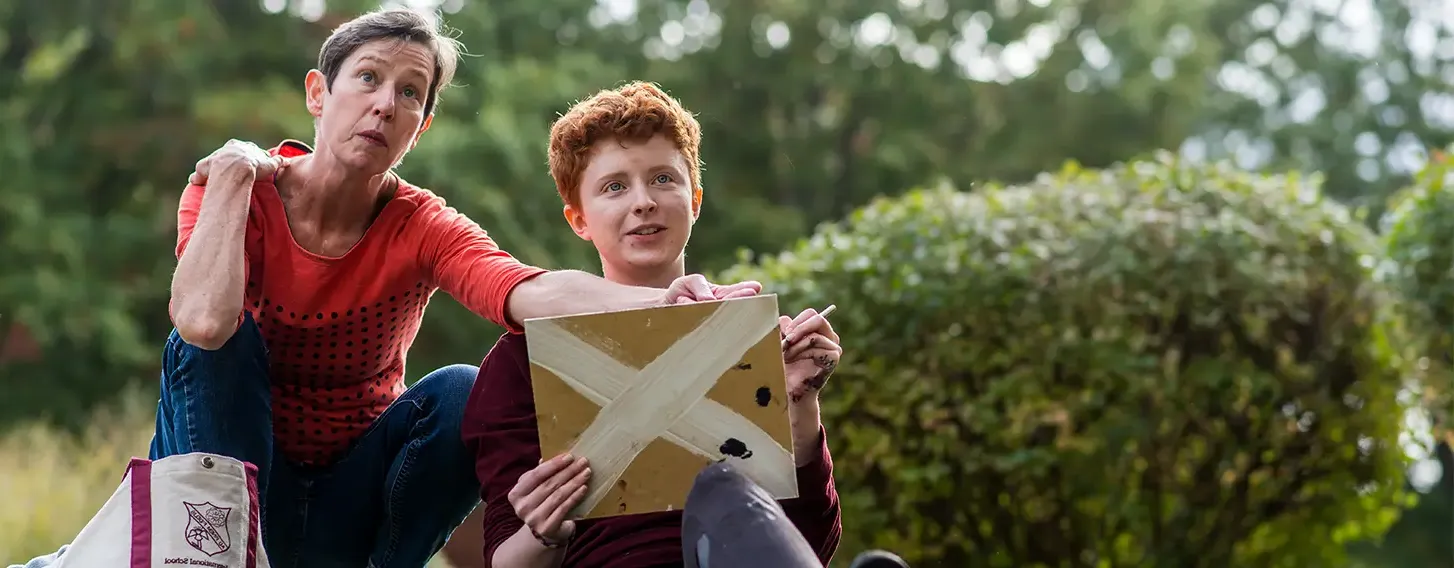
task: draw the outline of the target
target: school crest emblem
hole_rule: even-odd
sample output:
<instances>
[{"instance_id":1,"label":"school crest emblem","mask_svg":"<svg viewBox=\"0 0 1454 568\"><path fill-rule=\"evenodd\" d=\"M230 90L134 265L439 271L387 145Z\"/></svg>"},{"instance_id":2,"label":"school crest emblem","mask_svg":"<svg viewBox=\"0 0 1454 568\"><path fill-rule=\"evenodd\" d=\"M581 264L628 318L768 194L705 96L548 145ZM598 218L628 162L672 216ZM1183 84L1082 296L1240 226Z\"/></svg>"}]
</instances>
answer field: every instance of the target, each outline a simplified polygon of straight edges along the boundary
<instances>
[{"instance_id":1,"label":"school crest emblem","mask_svg":"<svg viewBox=\"0 0 1454 568\"><path fill-rule=\"evenodd\" d=\"M220 554L230 549L231 544L227 524L232 508L219 507L209 502L198 504L183 502L188 516L185 538L186 542L197 550L210 556Z\"/></svg>"}]
</instances>

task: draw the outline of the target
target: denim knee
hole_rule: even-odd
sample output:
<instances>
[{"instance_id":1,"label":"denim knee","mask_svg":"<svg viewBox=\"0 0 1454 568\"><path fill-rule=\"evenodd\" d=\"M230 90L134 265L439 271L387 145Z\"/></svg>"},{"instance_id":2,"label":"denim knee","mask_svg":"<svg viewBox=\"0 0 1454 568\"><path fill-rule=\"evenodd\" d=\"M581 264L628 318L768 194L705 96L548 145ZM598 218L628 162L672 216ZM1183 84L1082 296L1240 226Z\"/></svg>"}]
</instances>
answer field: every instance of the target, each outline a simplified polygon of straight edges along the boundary
<instances>
[{"instance_id":1,"label":"denim knee","mask_svg":"<svg viewBox=\"0 0 1454 568\"><path fill-rule=\"evenodd\" d=\"M175 330L171 333L164 352L156 430L149 455L154 459L183 453L202 452L221 454L254 464L260 469L260 491L265 492L272 456L272 417L267 355L261 332L248 314L231 338L216 350L207 350L186 343Z\"/></svg>"},{"instance_id":2,"label":"denim knee","mask_svg":"<svg viewBox=\"0 0 1454 568\"><path fill-rule=\"evenodd\" d=\"M400 398L416 405L433 425L443 431L457 435L463 419L465 407L478 373L478 367L466 364L455 364L440 368L426 375L409 388Z\"/></svg>"},{"instance_id":3,"label":"denim knee","mask_svg":"<svg viewBox=\"0 0 1454 568\"><path fill-rule=\"evenodd\" d=\"M477 367L462 364L448 366L430 373L410 387L398 402L408 404L408 435L386 482L388 502L383 530L370 561L375 566L407 565L420 566L438 551L450 534L478 504L478 483L474 474L474 457L461 440L460 430L466 404L478 371Z\"/></svg>"},{"instance_id":4,"label":"denim knee","mask_svg":"<svg viewBox=\"0 0 1454 568\"><path fill-rule=\"evenodd\" d=\"M187 343L175 328L169 334L163 359L163 369L168 370L175 370L188 363L203 361L232 365L251 364L265 370L267 366L267 349L261 330L250 313L244 313L243 319L231 337L218 350L207 350ZM194 377L192 373L178 373L168 372L166 377L172 381Z\"/></svg>"}]
</instances>

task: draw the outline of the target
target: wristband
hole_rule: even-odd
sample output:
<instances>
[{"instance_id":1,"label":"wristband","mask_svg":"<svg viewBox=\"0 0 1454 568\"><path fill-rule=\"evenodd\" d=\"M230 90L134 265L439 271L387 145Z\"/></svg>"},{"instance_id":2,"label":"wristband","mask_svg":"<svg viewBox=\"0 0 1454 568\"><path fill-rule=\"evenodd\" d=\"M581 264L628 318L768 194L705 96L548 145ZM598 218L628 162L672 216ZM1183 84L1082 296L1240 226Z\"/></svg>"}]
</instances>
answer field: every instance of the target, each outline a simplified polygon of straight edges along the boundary
<instances>
[{"instance_id":1,"label":"wristband","mask_svg":"<svg viewBox=\"0 0 1454 568\"><path fill-rule=\"evenodd\" d=\"M564 539L557 541L553 541L548 539L533 529L527 526L535 539L543 546L548 549L557 549L563 547L569 542L570 538L569 536Z\"/></svg>"}]
</instances>

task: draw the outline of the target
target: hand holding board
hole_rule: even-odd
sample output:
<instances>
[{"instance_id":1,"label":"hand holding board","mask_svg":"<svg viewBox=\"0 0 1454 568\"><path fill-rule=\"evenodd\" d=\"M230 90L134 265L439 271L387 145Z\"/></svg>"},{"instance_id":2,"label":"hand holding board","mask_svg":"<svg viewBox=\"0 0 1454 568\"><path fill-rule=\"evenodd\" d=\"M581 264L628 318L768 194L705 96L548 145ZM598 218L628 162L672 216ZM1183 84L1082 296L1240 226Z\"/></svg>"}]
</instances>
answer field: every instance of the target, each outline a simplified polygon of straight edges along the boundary
<instances>
[{"instance_id":1,"label":"hand holding board","mask_svg":"<svg viewBox=\"0 0 1454 568\"><path fill-rule=\"evenodd\" d=\"M564 452L588 458L592 473L586 496L571 516L578 519L681 509L697 474L705 465L725 459L777 499L798 497L775 295L762 295L749 298L603 313L527 320L524 326L529 353L542 456L549 458Z\"/></svg>"}]
</instances>

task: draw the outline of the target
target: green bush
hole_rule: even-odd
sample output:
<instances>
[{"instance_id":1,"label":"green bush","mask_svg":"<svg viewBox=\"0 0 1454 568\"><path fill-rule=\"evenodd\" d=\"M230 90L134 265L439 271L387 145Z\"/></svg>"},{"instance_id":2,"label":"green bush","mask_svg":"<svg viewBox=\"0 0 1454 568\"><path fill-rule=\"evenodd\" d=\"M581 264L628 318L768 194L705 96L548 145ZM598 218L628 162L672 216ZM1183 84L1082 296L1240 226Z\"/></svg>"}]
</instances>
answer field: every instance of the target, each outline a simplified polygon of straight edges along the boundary
<instances>
[{"instance_id":1,"label":"green bush","mask_svg":"<svg viewBox=\"0 0 1454 568\"><path fill-rule=\"evenodd\" d=\"M1414 184L1395 195L1382 221L1382 229L1388 262L1383 273L1406 302L1408 320L1421 331L1420 335L1428 340L1418 346L1427 359L1420 365L1430 377L1425 383L1431 387L1444 386L1443 390L1429 389L1423 399L1434 412L1435 418L1446 432L1450 426L1450 368L1454 363L1454 182L1454 169L1441 154L1416 177Z\"/></svg>"},{"instance_id":2,"label":"green bush","mask_svg":"<svg viewBox=\"0 0 1454 568\"><path fill-rule=\"evenodd\" d=\"M942 187L875 202L781 254L743 263L717 276L720 280L759 279L788 311L837 304L833 324L845 339L845 361L824 394L824 413L844 502L844 560L865 547L887 547L924 566L1337 566L1346 541L1384 532L1406 501L1397 443L1405 365L1399 321L1372 276L1379 242L1353 214L1319 194L1317 179L1256 176L1221 166L1191 166L1165 156L1104 171L1086 171L1073 166L1023 186L961 193Z\"/></svg>"}]
</instances>

